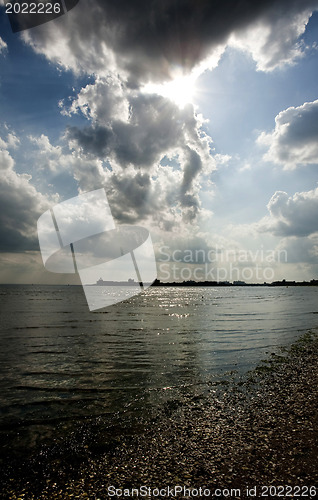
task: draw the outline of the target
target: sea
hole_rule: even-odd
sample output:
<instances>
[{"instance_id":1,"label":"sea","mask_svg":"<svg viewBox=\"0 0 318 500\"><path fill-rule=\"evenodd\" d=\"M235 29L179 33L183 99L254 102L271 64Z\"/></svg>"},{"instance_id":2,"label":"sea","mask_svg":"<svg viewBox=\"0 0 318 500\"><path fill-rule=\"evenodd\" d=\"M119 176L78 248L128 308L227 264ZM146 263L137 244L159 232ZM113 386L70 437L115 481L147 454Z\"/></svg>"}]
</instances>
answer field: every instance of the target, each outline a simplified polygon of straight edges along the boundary
<instances>
[{"instance_id":1,"label":"sea","mask_svg":"<svg viewBox=\"0 0 318 500\"><path fill-rule=\"evenodd\" d=\"M101 310L89 312L82 288L78 286L0 285L0 311L1 319L0 342L0 438L6 450L33 448L56 437L59 432L68 432L81 422L100 421L109 428L117 422L135 422L155 413L168 401L180 401L184 392L195 394L198 388L209 388L214 382L236 374L242 376L273 353L278 353L281 346L288 346L305 332L318 327L318 287L265 287L260 286L196 287L151 287L141 294Z\"/></svg>"}]
</instances>

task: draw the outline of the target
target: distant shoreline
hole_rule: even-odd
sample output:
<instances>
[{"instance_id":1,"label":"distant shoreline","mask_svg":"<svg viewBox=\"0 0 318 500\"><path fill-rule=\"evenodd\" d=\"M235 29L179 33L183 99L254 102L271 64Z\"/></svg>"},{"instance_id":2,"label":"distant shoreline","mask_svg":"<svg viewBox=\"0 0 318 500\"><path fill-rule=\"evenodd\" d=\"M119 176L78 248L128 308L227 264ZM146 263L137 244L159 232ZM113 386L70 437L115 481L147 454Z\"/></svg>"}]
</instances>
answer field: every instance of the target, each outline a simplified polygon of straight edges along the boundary
<instances>
[{"instance_id":1,"label":"distant shoreline","mask_svg":"<svg viewBox=\"0 0 318 500\"><path fill-rule=\"evenodd\" d=\"M96 284L86 284L83 286L94 286L98 287L103 286L136 286L145 285L153 287L276 287L280 286L283 287L314 286L318 286L318 280L312 279L313 280L300 282L283 280L281 281L275 281L271 283L259 283L231 282L200 281L196 282L194 281L172 282L164 282L157 280L150 284L151 283L128 282L120 281L104 282L107 283L102 285ZM53 286L58 287L65 286L77 286L82 287L81 284L54 284L46 283L0 283L0 286Z\"/></svg>"},{"instance_id":2,"label":"distant shoreline","mask_svg":"<svg viewBox=\"0 0 318 500\"><path fill-rule=\"evenodd\" d=\"M161 282L160 280L156 280L151 286L189 286L193 287L202 286L214 286L212 287L219 286L264 286L270 287L275 286L318 286L318 280L314 280L300 282L283 280L270 283L258 283L232 282L201 281L197 282L193 281L173 282Z\"/></svg>"}]
</instances>

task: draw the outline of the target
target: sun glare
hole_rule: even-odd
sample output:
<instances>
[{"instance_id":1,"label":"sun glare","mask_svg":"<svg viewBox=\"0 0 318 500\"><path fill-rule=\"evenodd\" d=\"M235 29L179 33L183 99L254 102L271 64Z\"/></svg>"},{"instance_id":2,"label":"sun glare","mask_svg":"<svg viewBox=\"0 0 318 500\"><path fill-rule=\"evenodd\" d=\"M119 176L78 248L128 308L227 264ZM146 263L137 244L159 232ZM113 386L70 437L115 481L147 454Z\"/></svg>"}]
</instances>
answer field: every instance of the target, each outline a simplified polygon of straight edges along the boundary
<instances>
[{"instance_id":1,"label":"sun glare","mask_svg":"<svg viewBox=\"0 0 318 500\"><path fill-rule=\"evenodd\" d=\"M188 76L178 77L171 81L163 84L150 84L145 86L144 90L148 93L155 93L167 98L174 102L178 107L183 108L187 104L192 102L195 92L195 79L192 75Z\"/></svg>"}]
</instances>

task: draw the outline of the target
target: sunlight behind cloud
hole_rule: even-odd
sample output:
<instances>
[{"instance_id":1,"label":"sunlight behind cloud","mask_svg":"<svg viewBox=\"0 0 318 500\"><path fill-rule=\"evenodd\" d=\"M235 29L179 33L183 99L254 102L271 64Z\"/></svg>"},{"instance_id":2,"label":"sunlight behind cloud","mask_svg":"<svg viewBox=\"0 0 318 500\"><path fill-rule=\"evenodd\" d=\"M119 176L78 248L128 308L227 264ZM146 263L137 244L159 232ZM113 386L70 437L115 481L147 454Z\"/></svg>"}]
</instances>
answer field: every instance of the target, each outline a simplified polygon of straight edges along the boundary
<instances>
[{"instance_id":1,"label":"sunlight behind cloud","mask_svg":"<svg viewBox=\"0 0 318 500\"><path fill-rule=\"evenodd\" d=\"M153 93L158 94L169 99L176 104L179 108L183 108L187 104L193 102L194 95L196 90L195 85L196 76L192 74L190 75L178 77L171 81L160 84L149 84L144 87L143 91L147 93Z\"/></svg>"}]
</instances>

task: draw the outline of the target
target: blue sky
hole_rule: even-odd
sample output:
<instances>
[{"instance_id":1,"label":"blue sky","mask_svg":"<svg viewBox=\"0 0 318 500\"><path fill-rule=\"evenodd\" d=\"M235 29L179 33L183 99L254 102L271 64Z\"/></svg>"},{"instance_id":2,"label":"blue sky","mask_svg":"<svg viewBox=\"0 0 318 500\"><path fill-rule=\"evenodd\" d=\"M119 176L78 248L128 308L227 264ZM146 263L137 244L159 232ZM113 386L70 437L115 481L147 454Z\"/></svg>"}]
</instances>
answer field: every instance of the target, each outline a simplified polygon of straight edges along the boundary
<instances>
[{"instance_id":1,"label":"blue sky","mask_svg":"<svg viewBox=\"0 0 318 500\"><path fill-rule=\"evenodd\" d=\"M210 4L202 4L204 16L195 2L178 3L172 16L168 2L163 2L164 17L154 6L151 15L153 26L149 30L148 11L139 4L129 13L130 7L118 11L107 2L90 0L80 3L65 16L38 27L13 34L3 8L0 17L0 162L2 207L1 228L0 282L72 282L72 277L50 274L43 268L36 233L37 218L48 208L79 193L105 187L114 218L118 224L138 224L149 228L157 253L159 277L163 247L168 246L174 266L173 251L200 250L225 256L219 264L229 280L264 281L270 276L274 279L310 279L318 277L318 174L318 110L317 99L318 63L318 1L290 2L283 0L246 3L246 10L239 9L240 2L230 0L227 8L210 9ZM188 101L180 104L163 84L180 81L179 95L192 77ZM263 256L255 258L249 252L263 249L274 256L284 249L287 262L273 261L265 277L262 270L270 266ZM231 265L253 269L250 273L231 275ZM200 264L194 259L177 265L193 270Z\"/></svg>"}]
</instances>

